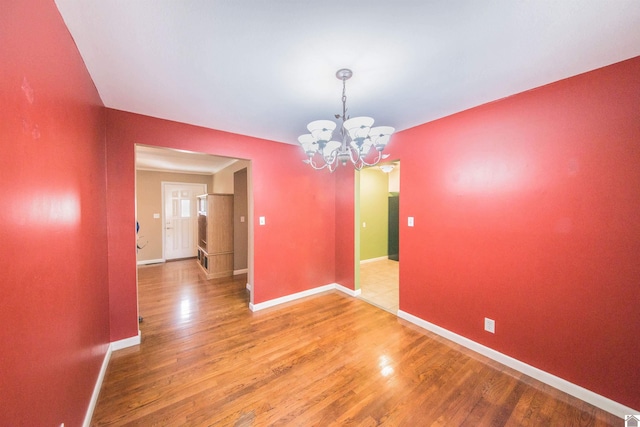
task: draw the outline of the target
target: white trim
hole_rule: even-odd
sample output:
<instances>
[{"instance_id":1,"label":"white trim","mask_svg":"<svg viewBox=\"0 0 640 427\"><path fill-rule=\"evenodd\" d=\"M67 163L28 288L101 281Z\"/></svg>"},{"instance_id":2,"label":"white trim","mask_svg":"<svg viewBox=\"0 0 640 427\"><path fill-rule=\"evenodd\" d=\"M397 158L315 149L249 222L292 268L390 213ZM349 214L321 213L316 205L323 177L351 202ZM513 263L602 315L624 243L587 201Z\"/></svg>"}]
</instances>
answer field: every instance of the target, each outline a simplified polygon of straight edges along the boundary
<instances>
[{"instance_id":1,"label":"white trim","mask_svg":"<svg viewBox=\"0 0 640 427\"><path fill-rule=\"evenodd\" d=\"M109 344L95 385L83 423L83 427L89 427L91 423L92 418L98 399L101 390L102 384L106 374L112 351L112 344Z\"/></svg>"},{"instance_id":2,"label":"white trim","mask_svg":"<svg viewBox=\"0 0 640 427\"><path fill-rule=\"evenodd\" d=\"M111 351L115 351L141 344L141 331L139 330L137 336L134 336L117 341L111 342Z\"/></svg>"},{"instance_id":3,"label":"white trim","mask_svg":"<svg viewBox=\"0 0 640 427\"><path fill-rule=\"evenodd\" d=\"M347 294L353 297L359 297L361 293L361 289L353 290L350 289L343 286L339 284L335 283L335 289Z\"/></svg>"},{"instance_id":4,"label":"white trim","mask_svg":"<svg viewBox=\"0 0 640 427\"><path fill-rule=\"evenodd\" d=\"M246 289L250 291L252 290L252 286L248 283L246 285Z\"/></svg>"},{"instance_id":5,"label":"white trim","mask_svg":"<svg viewBox=\"0 0 640 427\"><path fill-rule=\"evenodd\" d=\"M397 316L418 326L443 337L458 344L540 381L621 418L626 414L636 414L640 412L561 378L506 355L455 333L398 309Z\"/></svg>"},{"instance_id":6,"label":"white trim","mask_svg":"<svg viewBox=\"0 0 640 427\"><path fill-rule=\"evenodd\" d=\"M89 427L91 423L92 418L106 373L110 360L112 352L118 350L137 345L141 343L141 332L139 329L138 334L139 335L112 342L109 344L92 394L82 427Z\"/></svg>"},{"instance_id":7,"label":"white trim","mask_svg":"<svg viewBox=\"0 0 640 427\"><path fill-rule=\"evenodd\" d=\"M381 257L371 258L363 260L360 260L360 264L364 264L367 263L380 261L389 259L388 256L383 256Z\"/></svg>"},{"instance_id":8,"label":"white trim","mask_svg":"<svg viewBox=\"0 0 640 427\"><path fill-rule=\"evenodd\" d=\"M233 272L233 275L247 274L248 272L248 268L245 268L243 269L234 270Z\"/></svg>"},{"instance_id":9,"label":"white trim","mask_svg":"<svg viewBox=\"0 0 640 427\"><path fill-rule=\"evenodd\" d=\"M153 264L164 263L167 261L164 259L151 259L149 260L141 260L137 261L137 265L144 265Z\"/></svg>"},{"instance_id":10,"label":"white trim","mask_svg":"<svg viewBox=\"0 0 640 427\"><path fill-rule=\"evenodd\" d=\"M282 297L256 304L250 303L249 306L250 310L254 312L275 306L319 293L332 290L338 290L352 296L357 296L361 293L359 289L354 291L336 283L325 285Z\"/></svg>"},{"instance_id":11,"label":"white trim","mask_svg":"<svg viewBox=\"0 0 640 427\"><path fill-rule=\"evenodd\" d=\"M330 284L299 292L294 294L288 295L271 300L256 304L250 304L249 306L252 311L257 311L275 306L289 302L319 293L335 289L335 284Z\"/></svg>"}]
</instances>

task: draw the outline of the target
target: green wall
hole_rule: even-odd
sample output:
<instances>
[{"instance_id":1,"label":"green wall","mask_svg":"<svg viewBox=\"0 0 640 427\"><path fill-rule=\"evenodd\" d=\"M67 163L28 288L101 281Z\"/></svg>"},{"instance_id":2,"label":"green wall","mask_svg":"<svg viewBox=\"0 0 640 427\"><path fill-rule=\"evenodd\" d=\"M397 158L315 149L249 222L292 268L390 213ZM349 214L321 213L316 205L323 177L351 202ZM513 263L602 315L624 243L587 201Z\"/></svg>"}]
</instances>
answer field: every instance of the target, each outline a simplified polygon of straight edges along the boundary
<instances>
[{"instance_id":1,"label":"green wall","mask_svg":"<svg viewBox=\"0 0 640 427\"><path fill-rule=\"evenodd\" d=\"M371 168L366 168L360 171L360 259L363 260L387 256L388 226L388 213L389 179L388 175L375 166Z\"/></svg>"}]
</instances>

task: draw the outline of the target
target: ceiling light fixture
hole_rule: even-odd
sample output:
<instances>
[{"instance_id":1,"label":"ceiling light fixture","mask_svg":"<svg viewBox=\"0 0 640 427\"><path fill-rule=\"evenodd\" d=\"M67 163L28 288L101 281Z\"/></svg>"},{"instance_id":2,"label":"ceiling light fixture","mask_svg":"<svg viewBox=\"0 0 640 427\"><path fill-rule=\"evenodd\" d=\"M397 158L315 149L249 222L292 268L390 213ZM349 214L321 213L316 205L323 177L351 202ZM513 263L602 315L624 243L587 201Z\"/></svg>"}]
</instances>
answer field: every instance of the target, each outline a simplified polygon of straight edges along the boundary
<instances>
[{"instance_id":1,"label":"ceiling light fixture","mask_svg":"<svg viewBox=\"0 0 640 427\"><path fill-rule=\"evenodd\" d=\"M389 172L393 171L395 165L393 164L386 164L378 166L382 172L387 173L391 173Z\"/></svg>"},{"instance_id":2,"label":"ceiling light fixture","mask_svg":"<svg viewBox=\"0 0 640 427\"><path fill-rule=\"evenodd\" d=\"M342 124L340 130L342 141L331 140L333 132L336 127L336 123L330 120L317 120L308 124L307 128L311 134L301 135L298 139L308 158L302 161L308 164L314 169L319 170L326 168L332 173L340 163L344 166L350 160L356 170L360 170L364 167L376 165L380 160L385 159L390 155L382 153L395 129L389 126L372 127L374 119L370 117L359 117L349 118L346 114L346 81L352 77L353 73L348 69L341 69L336 72L336 77L343 82L342 101L342 114L336 114L335 119L342 119ZM376 153L370 155L373 147ZM374 158L368 161L370 157Z\"/></svg>"}]
</instances>

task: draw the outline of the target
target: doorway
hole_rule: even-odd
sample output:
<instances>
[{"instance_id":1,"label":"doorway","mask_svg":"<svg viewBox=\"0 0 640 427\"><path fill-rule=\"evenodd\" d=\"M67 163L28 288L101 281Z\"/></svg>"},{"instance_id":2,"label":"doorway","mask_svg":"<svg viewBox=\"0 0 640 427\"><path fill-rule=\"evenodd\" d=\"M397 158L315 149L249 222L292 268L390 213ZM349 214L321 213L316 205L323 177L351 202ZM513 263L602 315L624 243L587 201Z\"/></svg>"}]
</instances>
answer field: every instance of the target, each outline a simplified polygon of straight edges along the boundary
<instances>
[{"instance_id":1,"label":"doorway","mask_svg":"<svg viewBox=\"0 0 640 427\"><path fill-rule=\"evenodd\" d=\"M176 201L167 202L174 196L165 197L163 184L204 184L204 190L197 190L197 194L213 193L235 194L234 185L240 187L237 196L242 198L242 209L236 214L244 229L241 238L234 247L234 255L243 260L242 264L234 267L234 274L247 274L246 278L250 301L253 302L253 226L251 219L253 214L252 173L251 160L225 157L176 149L136 145L136 176L135 180L136 198L136 220L139 224L137 260L138 265L161 263L176 255L165 251L164 233L166 224L165 212L170 206L171 211L167 218L173 215L174 205L178 216L186 215L188 203L181 201L182 197L176 197ZM240 171L241 180L234 180L235 173ZM196 219L195 232L197 232L197 214Z\"/></svg>"},{"instance_id":2,"label":"doorway","mask_svg":"<svg viewBox=\"0 0 640 427\"><path fill-rule=\"evenodd\" d=\"M357 280L359 279L360 297L364 300L392 313L397 314L399 307L399 197L400 161L385 163L384 170L378 166L366 168L359 172L357 191L357 233L356 254L359 258Z\"/></svg>"}]
</instances>

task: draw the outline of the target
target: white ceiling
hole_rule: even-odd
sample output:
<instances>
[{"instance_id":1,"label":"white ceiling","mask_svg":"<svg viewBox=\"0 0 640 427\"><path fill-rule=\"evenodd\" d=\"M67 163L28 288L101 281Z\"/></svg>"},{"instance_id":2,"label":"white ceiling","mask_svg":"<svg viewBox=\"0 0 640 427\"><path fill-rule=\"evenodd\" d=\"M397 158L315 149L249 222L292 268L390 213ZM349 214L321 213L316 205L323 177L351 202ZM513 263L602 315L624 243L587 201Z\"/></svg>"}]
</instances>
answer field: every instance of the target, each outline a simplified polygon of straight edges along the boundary
<instances>
[{"instance_id":1,"label":"white ceiling","mask_svg":"<svg viewBox=\"0 0 640 427\"><path fill-rule=\"evenodd\" d=\"M297 143L297 136L306 132L306 123L318 119L331 119L341 111L341 83L334 75L339 68L350 67L355 75L347 83L348 108L352 116L371 115L379 123L401 130L466 109L609 64L640 55L640 1L636 0L411 0L389 1L373 0L55 0L82 55L103 102L108 107L288 143Z\"/></svg>"},{"instance_id":2,"label":"white ceiling","mask_svg":"<svg viewBox=\"0 0 640 427\"><path fill-rule=\"evenodd\" d=\"M186 151L160 148L136 145L136 169L140 170L159 171L170 171L203 174L214 174L236 162L236 159Z\"/></svg>"}]
</instances>

